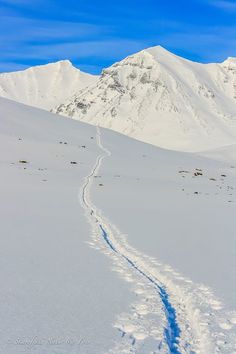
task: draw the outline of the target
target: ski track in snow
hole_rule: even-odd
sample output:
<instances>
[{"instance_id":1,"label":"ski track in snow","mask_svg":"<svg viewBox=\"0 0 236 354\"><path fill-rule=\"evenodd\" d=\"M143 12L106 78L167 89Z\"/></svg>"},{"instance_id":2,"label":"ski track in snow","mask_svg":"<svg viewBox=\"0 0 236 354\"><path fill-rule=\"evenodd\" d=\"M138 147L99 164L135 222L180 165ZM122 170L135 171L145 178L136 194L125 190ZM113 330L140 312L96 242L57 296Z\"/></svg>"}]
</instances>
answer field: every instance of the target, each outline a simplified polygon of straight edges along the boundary
<instances>
[{"instance_id":1,"label":"ski track in snow","mask_svg":"<svg viewBox=\"0 0 236 354\"><path fill-rule=\"evenodd\" d=\"M225 313L223 306L208 287L196 284L182 276L168 265L163 265L154 258L144 255L128 245L126 238L93 204L90 199L90 188L104 158L111 156L111 152L102 145L101 140L100 128L97 126L96 142L101 151L91 172L86 178L80 192L80 201L85 211L86 216L92 228L92 241L88 242L90 246L101 251L109 256L112 260L114 265L113 270L119 273L121 277L131 284L137 300L131 306L129 313L123 313L119 315L114 326L120 331L121 339L109 350L109 354L142 353L171 353L175 354L186 353L191 354L236 353L236 312Z\"/></svg>"}]
</instances>

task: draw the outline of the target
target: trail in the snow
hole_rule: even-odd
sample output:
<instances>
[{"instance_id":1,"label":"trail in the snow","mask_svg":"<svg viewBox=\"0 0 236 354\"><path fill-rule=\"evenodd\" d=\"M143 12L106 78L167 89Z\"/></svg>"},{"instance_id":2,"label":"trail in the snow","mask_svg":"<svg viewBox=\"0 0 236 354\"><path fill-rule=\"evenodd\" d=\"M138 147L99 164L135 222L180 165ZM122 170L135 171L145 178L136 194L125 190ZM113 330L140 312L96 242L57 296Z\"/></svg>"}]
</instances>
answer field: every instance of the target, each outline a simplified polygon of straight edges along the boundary
<instances>
[{"instance_id":1,"label":"trail in the snow","mask_svg":"<svg viewBox=\"0 0 236 354\"><path fill-rule=\"evenodd\" d=\"M111 155L110 151L101 144L100 128L97 128L97 144L102 152L97 158L91 173L86 177L81 193L81 203L85 210L88 219L92 227L94 241L91 245L102 250L111 256L116 266L116 271L122 274L128 282L135 278L135 282L139 284L141 288L135 290L139 296L139 303L134 305L135 310L130 315L122 314L116 326L122 334L122 343L118 344L110 353L138 353L138 344L146 342L147 348L153 349L145 352L156 353L171 353L175 354L186 353L197 353L201 354L210 353L231 353L234 345L235 336L227 335L227 330L231 329L234 324L235 314L231 314L231 319L222 317L220 302L215 299L208 288L195 286L191 281L182 277L168 266L162 265L155 260L140 253L128 245L124 237L115 226L111 224L93 204L90 199L90 188L104 158ZM226 334L222 330L226 328Z\"/></svg>"},{"instance_id":2,"label":"trail in the snow","mask_svg":"<svg viewBox=\"0 0 236 354\"><path fill-rule=\"evenodd\" d=\"M167 292L164 287L157 283L157 281L142 271L131 259L124 255L120 254L128 263L132 267L141 275L147 279L150 283L154 285L161 299L164 306L165 311L168 323L168 328L164 329L165 338L168 346L171 353L176 354L180 354L178 348L180 333L180 329L177 322L176 316L176 312L169 300L169 296ZM99 225L102 231L102 235L104 239L108 245L114 252L119 253L110 241L109 236L106 232L102 225Z\"/></svg>"},{"instance_id":3,"label":"trail in the snow","mask_svg":"<svg viewBox=\"0 0 236 354\"><path fill-rule=\"evenodd\" d=\"M110 239L107 231L106 230L105 221L103 224L100 216L99 220L94 206L90 202L88 194L88 187L92 178L98 171L101 163L105 155L100 155L97 159L94 167L91 173L87 178L82 190L82 198L84 205L89 211L90 219L93 219L95 223L99 223L99 227L101 231L101 234L108 246L112 251L120 255L127 263L130 266L134 269L143 277L147 280L155 287L163 305L167 321L167 327L163 330L167 346L168 346L170 353L180 354L180 351L178 350L179 338L181 332L177 322L176 316L176 312L169 299L169 296L164 286L158 283L157 280L152 278L141 269L131 258L117 250ZM100 135L100 131L97 127L97 141L101 149ZM104 149L107 156L111 153L102 147L103 151Z\"/></svg>"}]
</instances>

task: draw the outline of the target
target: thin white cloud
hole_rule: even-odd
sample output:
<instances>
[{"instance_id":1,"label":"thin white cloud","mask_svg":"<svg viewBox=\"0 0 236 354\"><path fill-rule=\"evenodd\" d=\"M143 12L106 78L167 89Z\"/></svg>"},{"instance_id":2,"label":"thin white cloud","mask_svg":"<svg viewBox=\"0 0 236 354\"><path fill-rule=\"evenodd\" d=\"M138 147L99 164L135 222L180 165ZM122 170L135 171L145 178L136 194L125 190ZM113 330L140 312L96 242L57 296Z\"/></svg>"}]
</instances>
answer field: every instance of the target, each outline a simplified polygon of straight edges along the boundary
<instances>
[{"instance_id":1,"label":"thin white cloud","mask_svg":"<svg viewBox=\"0 0 236 354\"><path fill-rule=\"evenodd\" d=\"M23 49L25 50L20 52L16 49L18 48L9 47L3 52L1 54L2 59L6 60L7 58L11 61L25 59L39 59L47 61L65 59L75 60L95 57L99 59L114 60L121 59L126 56L143 49L147 45L144 42L121 39L109 39L111 40L90 41L69 43L65 43L45 45L29 45Z\"/></svg>"},{"instance_id":2,"label":"thin white cloud","mask_svg":"<svg viewBox=\"0 0 236 354\"><path fill-rule=\"evenodd\" d=\"M81 38L85 39L87 38L100 36L109 30L104 27L91 24L87 23L83 23L60 21L46 21L21 17L5 15L1 16L0 29L0 36L1 42L0 46L3 46L3 42L8 42L11 44L17 43L19 44L29 42L37 42L44 41L57 40L62 42L66 40L68 41L71 39L72 41L77 38Z\"/></svg>"},{"instance_id":3,"label":"thin white cloud","mask_svg":"<svg viewBox=\"0 0 236 354\"><path fill-rule=\"evenodd\" d=\"M236 11L236 3L235 1L223 0L215 0L217 1L213 1L210 3L214 6L226 11Z\"/></svg>"},{"instance_id":4,"label":"thin white cloud","mask_svg":"<svg viewBox=\"0 0 236 354\"><path fill-rule=\"evenodd\" d=\"M166 44L171 49L178 52L185 52L190 57L194 55L199 61L208 62L220 62L224 60L230 56L236 56L236 26L228 27L222 27L201 28L199 32L194 28L187 32L172 33L167 35L160 36L160 43L164 45Z\"/></svg>"},{"instance_id":5,"label":"thin white cloud","mask_svg":"<svg viewBox=\"0 0 236 354\"><path fill-rule=\"evenodd\" d=\"M0 49L2 62L14 63L15 61L19 63L56 61L62 59L69 59L75 62L82 62L84 67L92 71L96 71L99 66L109 63L120 60L126 56L147 47L159 44L176 53L190 58L194 57L198 60L203 62L222 61L229 56L236 56L236 26L221 26L217 27L207 26L195 26L189 23L185 23L176 21L160 20L151 21L145 23L144 34L146 29L150 35L144 35L141 33L139 38L134 38L132 31L126 33L126 37L120 37L115 24L108 26L92 24L50 20L43 20L23 17L18 14L12 15L4 12L1 16L0 27ZM196 0L222 8L224 4L224 10L228 9L236 8L236 4L228 0ZM3 0L6 1L22 1L26 3L29 0ZM89 65L85 65L86 61Z\"/></svg>"},{"instance_id":6,"label":"thin white cloud","mask_svg":"<svg viewBox=\"0 0 236 354\"><path fill-rule=\"evenodd\" d=\"M7 72L23 70L29 67L29 65L20 64L13 62L4 62L0 61L0 73L3 72Z\"/></svg>"},{"instance_id":7,"label":"thin white cloud","mask_svg":"<svg viewBox=\"0 0 236 354\"><path fill-rule=\"evenodd\" d=\"M30 5L32 4L33 6L34 2L35 1L30 0L0 0L0 4L13 5ZM38 2L40 0L37 0L37 4Z\"/></svg>"}]
</instances>

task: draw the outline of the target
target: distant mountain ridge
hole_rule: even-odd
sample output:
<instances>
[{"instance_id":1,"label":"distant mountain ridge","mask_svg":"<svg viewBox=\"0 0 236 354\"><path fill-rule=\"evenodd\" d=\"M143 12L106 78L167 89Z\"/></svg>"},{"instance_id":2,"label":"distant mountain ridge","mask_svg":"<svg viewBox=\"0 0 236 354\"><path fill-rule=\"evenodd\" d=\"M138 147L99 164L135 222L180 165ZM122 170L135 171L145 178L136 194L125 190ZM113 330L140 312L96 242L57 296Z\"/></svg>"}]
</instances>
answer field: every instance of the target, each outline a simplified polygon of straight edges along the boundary
<instances>
[{"instance_id":1,"label":"distant mountain ridge","mask_svg":"<svg viewBox=\"0 0 236 354\"><path fill-rule=\"evenodd\" d=\"M40 97L37 101L38 106L69 117L114 130L137 139L163 148L186 151L198 151L217 148L223 146L234 144L236 140L236 58L229 58L221 64L201 64L176 56L158 45L132 55L104 70L99 78L85 74L74 68L69 70L70 74L66 80L60 80L59 69L55 75L53 73L55 90L48 90L48 96L54 91L54 99L49 103L49 98ZM2 75L9 75L6 81L16 74L0 74L0 88L2 84ZM17 99L16 95L10 98L11 94L7 89L8 98ZM29 95L27 104L32 104ZM21 77L18 82L24 82Z\"/></svg>"},{"instance_id":2,"label":"distant mountain ridge","mask_svg":"<svg viewBox=\"0 0 236 354\"><path fill-rule=\"evenodd\" d=\"M0 96L7 98L32 106L49 110L53 108L80 90L93 83L97 80L96 76L85 73L74 67L71 62L67 60L57 62L45 65L37 66L21 71L10 73L4 73L0 74Z\"/></svg>"}]
</instances>

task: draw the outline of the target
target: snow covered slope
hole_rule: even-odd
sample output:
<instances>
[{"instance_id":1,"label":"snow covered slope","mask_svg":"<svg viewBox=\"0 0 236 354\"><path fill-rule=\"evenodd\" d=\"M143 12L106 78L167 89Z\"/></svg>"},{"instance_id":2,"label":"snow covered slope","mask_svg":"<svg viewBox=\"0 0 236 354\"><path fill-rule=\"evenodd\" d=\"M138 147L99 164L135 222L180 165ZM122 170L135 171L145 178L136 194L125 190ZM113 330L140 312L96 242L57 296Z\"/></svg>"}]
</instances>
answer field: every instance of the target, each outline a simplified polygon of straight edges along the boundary
<instances>
[{"instance_id":1,"label":"snow covered slope","mask_svg":"<svg viewBox=\"0 0 236 354\"><path fill-rule=\"evenodd\" d=\"M1 354L54 354L96 353L101 354L109 350L115 340L119 340L120 334L113 326L116 314L124 310L133 297L126 284L111 272L111 261L87 245L90 240L90 227L84 215L84 210L79 202L79 191L84 182L84 178L89 174L100 151L95 140L95 129L89 126L5 99L0 99L0 174L1 178L0 189L1 202L0 207L1 231L0 240L0 280L2 284L0 291L1 302L0 349Z\"/></svg>"},{"instance_id":2,"label":"snow covered slope","mask_svg":"<svg viewBox=\"0 0 236 354\"><path fill-rule=\"evenodd\" d=\"M170 149L189 151L204 150L234 143L236 138L236 58L230 58L220 64L199 64L179 57L160 47L153 47L135 54L104 70L99 80L88 88L70 98L58 106L54 111L83 121L109 128L148 143Z\"/></svg>"},{"instance_id":3,"label":"snow covered slope","mask_svg":"<svg viewBox=\"0 0 236 354\"><path fill-rule=\"evenodd\" d=\"M117 262L118 255L115 254L115 268L132 286L138 297L128 313L120 315L115 325L125 333L123 340L129 350L138 353L143 343L138 340L134 347L128 345L130 332L136 339L142 336L148 339L153 330L162 338L152 317L159 305L152 291L155 281L161 288L160 293L169 324L173 331L168 334L171 338L166 352L163 348L152 352L171 353L234 353L236 349L236 269L235 213L236 165L231 160L229 151L235 152L235 146L221 151L220 161L217 160L218 150L213 160L193 154L163 150L128 138L103 129L101 139L107 157L101 165L99 183L103 183L103 190L98 189L94 183L91 192L94 203L101 214L108 234L109 247L125 257L129 264L144 275L139 281L130 271L127 275L127 270L122 262ZM118 343L116 353L122 352ZM178 350L172 344L178 342Z\"/></svg>"},{"instance_id":4,"label":"snow covered slope","mask_svg":"<svg viewBox=\"0 0 236 354\"><path fill-rule=\"evenodd\" d=\"M221 162L217 160L219 149L213 159L194 154L164 150L129 138L109 130L97 128L1 98L0 103L0 146L2 154L0 160L1 229L0 242L0 280L3 285L0 289L1 303L0 352L6 354L62 354L95 353L124 354L128 353L195 354L235 353L236 348L236 272L235 205L236 169L231 160L230 150L235 151L235 146L220 150Z\"/></svg>"},{"instance_id":5,"label":"snow covered slope","mask_svg":"<svg viewBox=\"0 0 236 354\"><path fill-rule=\"evenodd\" d=\"M81 72L80 70L76 68L67 60L49 64L30 68L26 70L17 72L0 74L0 96L7 98L29 105L49 110L59 104L70 96L91 84L96 82L97 77L92 75Z\"/></svg>"}]
</instances>

